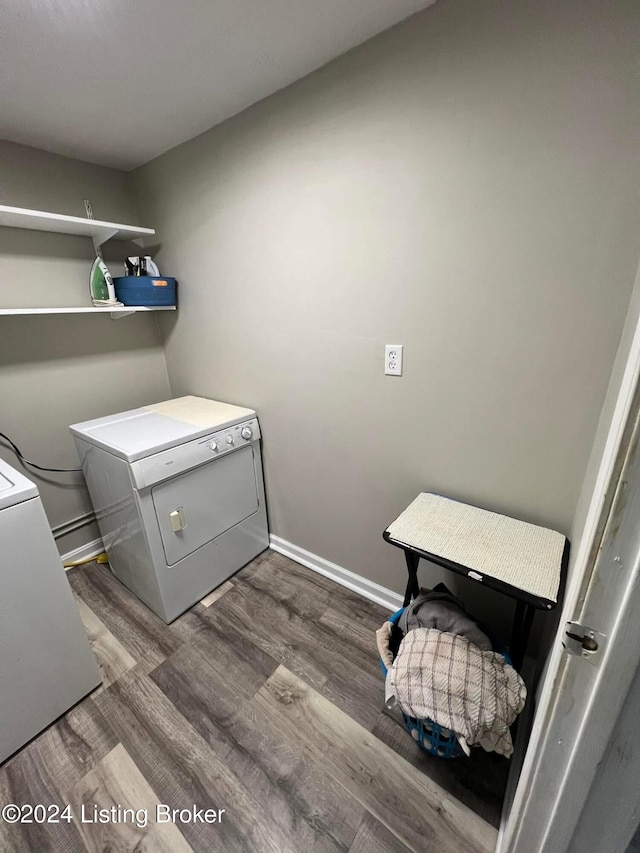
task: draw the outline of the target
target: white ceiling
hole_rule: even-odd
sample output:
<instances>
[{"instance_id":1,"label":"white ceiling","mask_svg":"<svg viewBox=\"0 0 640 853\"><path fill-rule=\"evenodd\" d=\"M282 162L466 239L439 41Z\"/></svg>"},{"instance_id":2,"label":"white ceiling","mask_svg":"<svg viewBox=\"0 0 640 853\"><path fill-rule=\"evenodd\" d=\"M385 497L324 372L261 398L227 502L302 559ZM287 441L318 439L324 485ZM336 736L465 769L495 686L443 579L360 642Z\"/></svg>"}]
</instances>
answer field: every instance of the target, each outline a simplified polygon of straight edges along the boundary
<instances>
[{"instance_id":1,"label":"white ceiling","mask_svg":"<svg viewBox=\"0 0 640 853\"><path fill-rule=\"evenodd\" d=\"M317 68L351 48L432 3L435 0L2 0L2 23L0 87L0 138L102 164L130 169L209 128Z\"/></svg>"}]
</instances>

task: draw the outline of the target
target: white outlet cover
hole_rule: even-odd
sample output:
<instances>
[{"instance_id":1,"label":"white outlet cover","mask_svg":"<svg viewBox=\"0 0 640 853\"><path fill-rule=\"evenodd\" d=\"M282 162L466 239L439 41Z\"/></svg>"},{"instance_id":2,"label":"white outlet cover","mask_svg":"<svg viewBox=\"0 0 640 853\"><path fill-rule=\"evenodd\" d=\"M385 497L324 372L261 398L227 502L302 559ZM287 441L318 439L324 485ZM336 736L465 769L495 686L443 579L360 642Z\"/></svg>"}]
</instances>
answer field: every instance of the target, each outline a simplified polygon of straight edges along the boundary
<instances>
[{"instance_id":1,"label":"white outlet cover","mask_svg":"<svg viewBox=\"0 0 640 853\"><path fill-rule=\"evenodd\" d=\"M385 366L384 371L385 375L398 376L402 376L403 352L403 345L394 345L385 345Z\"/></svg>"}]
</instances>

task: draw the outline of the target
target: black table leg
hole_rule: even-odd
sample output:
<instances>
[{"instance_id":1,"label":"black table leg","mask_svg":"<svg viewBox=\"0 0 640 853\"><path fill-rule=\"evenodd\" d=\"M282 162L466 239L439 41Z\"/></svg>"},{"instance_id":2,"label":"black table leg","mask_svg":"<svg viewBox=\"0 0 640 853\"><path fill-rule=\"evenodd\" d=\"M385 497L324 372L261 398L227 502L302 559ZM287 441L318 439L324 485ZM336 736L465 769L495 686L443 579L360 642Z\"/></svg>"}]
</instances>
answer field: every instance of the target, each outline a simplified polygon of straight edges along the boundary
<instances>
[{"instance_id":1,"label":"black table leg","mask_svg":"<svg viewBox=\"0 0 640 853\"><path fill-rule=\"evenodd\" d=\"M420 556L411 551L404 550L408 573L408 580L403 605L405 608L410 602L412 597L416 599L419 594L419 586L417 573Z\"/></svg>"},{"instance_id":2,"label":"black table leg","mask_svg":"<svg viewBox=\"0 0 640 853\"><path fill-rule=\"evenodd\" d=\"M523 663L535 611L534 607L521 601L517 601L515 611L512 632L510 647L510 654L514 668L519 671Z\"/></svg>"}]
</instances>

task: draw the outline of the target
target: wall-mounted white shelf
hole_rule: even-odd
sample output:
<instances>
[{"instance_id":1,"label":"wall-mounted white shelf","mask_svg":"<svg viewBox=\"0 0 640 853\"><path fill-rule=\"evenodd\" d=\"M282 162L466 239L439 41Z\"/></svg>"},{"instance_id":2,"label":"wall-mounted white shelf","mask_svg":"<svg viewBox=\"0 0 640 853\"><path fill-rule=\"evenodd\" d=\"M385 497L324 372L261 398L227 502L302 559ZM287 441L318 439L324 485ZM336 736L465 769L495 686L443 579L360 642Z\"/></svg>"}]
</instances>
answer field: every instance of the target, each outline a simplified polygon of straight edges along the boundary
<instances>
[{"instance_id":1,"label":"wall-mounted white shelf","mask_svg":"<svg viewBox=\"0 0 640 853\"><path fill-rule=\"evenodd\" d=\"M109 314L114 320L138 312L165 311L175 311L177 306L156 306L152 307L140 306L124 306L115 308L87 306L80 307L36 308L6 308L0 309L0 315L41 315L64 314L98 313Z\"/></svg>"},{"instance_id":2,"label":"wall-mounted white shelf","mask_svg":"<svg viewBox=\"0 0 640 853\"><path fill-rule=\"evenodd\" d=\"M97 253L102 244L111 239L126 241L138 241L142 238L155 235L155 230L92 219L90 202L85 202L89 216L85 218L4 205L0 205L0 226L11 227L88 237L92 238ZM37 308L0 308L0 315L34 315L107 313L115 320L138 312L161 311L176 311L176 306L125 306L117 308L82 306L83 307Z\"/></svg>"},{"instance_id":3,"label":"wall-mounted white shelf","mask_svg":"<svg viewBox=\"0 0 640 853\"><path fill-rule=\"evenodd\" d=\"M90 237L94 240L94 245L99 246L111 239L133 241L146 237L155 235L155 229L144 228L97 220L4 205L0 205L0 226L11 227Z\"/></svg>"}]
</instances>

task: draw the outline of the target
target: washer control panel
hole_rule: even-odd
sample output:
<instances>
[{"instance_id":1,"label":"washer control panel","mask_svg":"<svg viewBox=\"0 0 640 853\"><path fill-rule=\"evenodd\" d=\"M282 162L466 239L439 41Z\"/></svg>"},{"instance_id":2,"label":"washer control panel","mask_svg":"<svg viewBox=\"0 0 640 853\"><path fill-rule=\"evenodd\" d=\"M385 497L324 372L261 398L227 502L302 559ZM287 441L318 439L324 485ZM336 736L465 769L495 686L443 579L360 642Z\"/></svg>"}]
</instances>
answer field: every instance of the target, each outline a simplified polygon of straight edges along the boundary
<instances>
[{"instance_id":1,"label":"washer control panel","mask_svg":"<svg viewBox=\"0 0 640 853\"><path fill-rule=\"evenodd\" d=\"M131 471L136 488L145 488L179 473L209 462L214 458L237 451L259 440L260 434L258 419L253 419L226 428L209 435L131 463Z\"/></svg>"}]
</instances>

